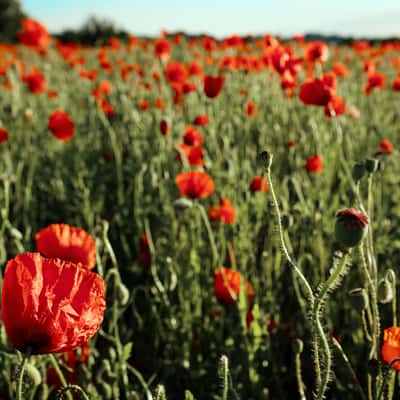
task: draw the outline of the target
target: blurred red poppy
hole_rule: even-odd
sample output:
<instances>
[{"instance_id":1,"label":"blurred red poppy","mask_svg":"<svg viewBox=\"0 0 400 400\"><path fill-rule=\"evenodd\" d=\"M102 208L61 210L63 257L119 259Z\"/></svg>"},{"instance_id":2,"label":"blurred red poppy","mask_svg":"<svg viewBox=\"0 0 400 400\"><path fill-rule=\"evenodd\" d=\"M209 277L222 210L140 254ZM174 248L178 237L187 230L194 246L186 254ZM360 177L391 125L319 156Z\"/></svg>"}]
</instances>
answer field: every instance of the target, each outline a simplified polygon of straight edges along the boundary
<instances>
[{"instance_id":1,"label":"blurred red poppy","mask_svg":"<svg viewBox=\"0 0 400 400\"><path fill-rule=\"evenodd\" d=\"M386 85L386 77L383 73L378 71L374 71L374 72L368 74L368 80L367 84L364 89L365 94L370 94L372 90L372 89L376 88L377 89L381 89L385 87Z\"/></svg>"},{"instance_id":2,"label":"blurred red poppy","mask_svg":"<svg viewBox=\"0 0 400 400\"><path fill-rule=\"evenodd\" d=\"M311 42L307 44L305 52L305 58L307 61L314 62L324 62L328 59L329 51L328 45L324 42L320 41L314 41L316 42Z\"/></svg>"},{"instance_id":3,"label":"blurred red poppy","mask_svg":"<svg viewBox=\"0 0 400 400\"><path fill-rule=\"evenodd\" d=\"M250 184L250 191L255 192L261 192L259 191L267 192L269 191L269 187L268 185L267 178L266 177L258 176L254 176Z\"/></svg>"},{"instance_id":4,"label":"blurred red poppy","mask_svg":"<svg viewBox=\"0 0 400 400\"><path fill-rule=\"evenodd\" d=\"M204 166L205 164L203 151L201 147L197 146L191 146L184 143L177 145L180 150L180 151L177 156L177 159L181 160L181 153L182 151L186 158L189 163L189 165L196 166Z\"/></svg>"},{"instance_id":5,"label":"blurred red poppy","mask_svg":"<svg viewBox=\"0 0 400 400\"><path fill-rule=\"evenodd\" d=\"M215 270L214 279L214 292L217 300L223 304L234 304L238 298L240 292L240 288L242 276L241 276L240 272L225 267L223 268L219 268ZM245 285L245 292L248 298L249 302L254 298L255 294L251 284L248 281Z\"/></svg>"},{"instance_id":6,"label":"blurred red poppy","mask_svg":"<svg viewBox=\"0 0 400 400\"><path fill-rule=\"evenodd\" d=\"M317 155L313 155L307 160L306 164L306 168L308 172L316 174L317 173L321 173L323 170L323 166L322 159Z\"/></svg>"},{"instance_id":7,"label":"blurred red poppy","mask_svg":"<svg viewBox=\"0 0 400 400\"><path fill-rule=\"evenodd\" d=\"M38 251L46 257L54 258L58 258L76 263L81 263L83 267L90 269L94 268L96 261L96 248L94 239L90 234L81 228L72 226L65 224L52 224L38 231L35 236L37 252Z\"/></svg>"},{"instance_id":8,"label":"blurred red poppy","mask_svg":"<svg viewBox=\"0 0 400 400\"><path fill-rule=\"evenodd\" d=\"M72 351L87 342L98 330L103 320L105 308L105 283L99 275L87 270L80 265L54 258L44 258L38 253L23 253L8 262L4 276L2 291L2 320L9 339L13 346L19 351L34 354L42 354Z\"/></svg>"},{"instance_id":9,"label":"blurred red poppy","mask_svg":"<svg viewBox=\"0 0 400 400\"><path fill-rule=\"evenodd\" d=\"M399 76L393 81L392 85L392 89L395 91L400 92L400 76Z\"/></svg>"},{"instance_id":10,"label":"blurred red poppy","mask_svg":"<svg viewBox=\"0 0 400 400\"><path fill-rule=\"evenodd\" d=\"M326 83L319 79L312 79L314 80L309 80L303 83L300 88L299 95L300 99L304 104L309 105L326 106L332 98L333 94L333 90Z\"/></svg>"},{"instance_id":11,"label":"blurred red poppy","mask_svg":"<svg viewBox=\"0 0 400 400\"><path fill-rule=\"evenodd\" d=\"M69 114L61 110L56 110L50 115L48 123L48 128L56 138L64 142L69 141L73 137L74 133L74 125L70 118Z\"/></svg>"},{"instance_id":12,"label":"blurred red poppy","mask_svg":"<svg viewBox=\"0 0 400 400\"><path fill-rule=\"evenodd\" d=\"M149 243L147 236L144 234L140 237L139 250L139 257L142 263L146 265L149 265L151 261L151 256L150 252Z\"/></svg>"},{"instance_id":13,"label":"blurred red poppy","mask_svg":"<svg viewBox=\"0 0 400 400\"><path fill-rule=\"evenodd\" d=\"M222 197L219 205L214 205L209 208L208 214L211 221L220 221L225 224L230 224L234 223L236 219L236 215L234 207L230 200L228 198Z\"/></svg>"},{"instance_id":14,"label":"blurred red poppy","mask_svg":"<svg viewBox=\"0 0 400 400\"><path fill-rule=\"evenodd\" d=\"M0 143L3 143L8 141L8 131L2 128L0 128Z\"/></svg>"},{"instance_id":15,"label":"blurred red poppy","mask_svg":"<svg viewBox=\"0 0 400 400\"><path fill-rule=\"evenodd\" d=\"M199 126L203 126L208 125L210 121L208 115L206 114L202 115L198 115L193 121L193 124Z\"/></svg>"},{"instance_id":16,"label":"blurred red poppy","mask_svg":"<svg viewBox=\"0 0 400 400\"><path fill-rule=\"evenodd\" d=\"M246 114L251 117L255 116L256 115L258 111L257 106L254 102L250 101L246 104L245 108Z\"/></svg>"},{"instance_id":17,"label":"blurred red poppy","mask_svg":"<svg viewBox=\"0 0 400 400\"><path fill-rule=\"evenodd\" d=\"M168 123L165 119L162 119L160 122L160 130L162 134L163 135L165 136L169 134L170 128L169 124Z\"/></svg>"},{"instance_id":18,"label":"blurred red poppy","mask_svg":"<svg viewBox=\"0 0 400 400\"><path fill-rule=\"evenodd\" d=\"M212 98L219 96L223 86L224 80L224 76L221 75L216 77L210 76L206 76L204 79L204 93L205 93L207 97Z\"/></svg>"},{"instance_id":19,"label":"blurred red poppy","mask_svg":"<svg viewBox=\"0 0 400 400\"><path fill-rule=\"evenodd\" d=\"M185 132L183 139L185 144L191 146L201 146L204 140L203 134L195 129L191 126L190 125L186 127Z\"/></svg>"},{"instance_id":20,"label":"blurred red poppy","mask_svg":"<svg viewBox=\"0 0 400 400\"><path fill-rule=\"evenodd\" d=\"M180 173L176 178L176 183L182 196L186 196L193 199L197 199L207 197L211 195L215 191L213 180L206 172L195 170L189 171Z\"/></svg>"},{"instance_id":21,"label":"blurred red poppy","mask_svg":"<svg viewBox=\"0 0 400 400\"><path fill-rule=\"evenodd\" d=\"M18 39L20 43L26 46L31 47L44 48L48 45L50 41L50 37L49 33L45 27L40 23L32 19L25 19L21 21L22 28L22 32L18 33Z\"/></svg>"},{"instance_id":22,"label":"blurred red poppy","mask_svg":"<svg viewBox=\"0 0 400 400\"><path fill-rule=\"evenodd\" d=\"M389 154L393 152L394 148L393 144L388 140L387 139L383 139L380 143L380 145L379 146L382 152Z\"/></svg>"},{"instance_id":23,"label":"blurred red poppy","mask_svg":"<svg viewBox=\"0 0 400 400\"><path fill-rule=\"evenodd\" d=\"M171 44L167 39L163 38L155 42L154 47L154 54L159 58L163 58L168 56L171 50Z\"/></svg>"},{"instance_id":24,"label":"blurred red poppy","mask_svg":"<svg viewBox=\"0 0 400 400\"><path fill-rule=\"evenodd\" d=\"M46 89L46 84L44 76L39 70L35 69L34 69L28 74L23 74L22 79L26 84L27 82L30 92L34 94L38 94L43 93Z\"/></svg>"},{"instance_id":25,"label":"blurred red poppy","mask_svg":"<svg viewBox=\"0 0 400 400\"><path fill-rule=\"evenodd\" d=\"M334 95L331 100L325 107L325 116L329 118L332 117L339 116L345 113L346 111L346 103L344 99L338 96Z\"/></svg>"},{"instance_id":26,"label":"blurred red poppy","mask_svg":"<svg viewBox=\"0 0 400 400\"><path fill-rule=\"evenodd\" d=\"M187 73L186 66L179 62L171 62L167 65L166 72L166 77L170 84L183 84L187 79L188 74Z\"/></svg>"},{"instance_id":27,"label":"blurred red poppy","mask_svg":"<svg viewBox=\"0 0 400 400\"><path fill-rule=\"evenodd\" d=\"M188 71L190 75L202 75L203 71L201 66L195 61L192 61L188 66Z\"/></svg>"}]
</instances>

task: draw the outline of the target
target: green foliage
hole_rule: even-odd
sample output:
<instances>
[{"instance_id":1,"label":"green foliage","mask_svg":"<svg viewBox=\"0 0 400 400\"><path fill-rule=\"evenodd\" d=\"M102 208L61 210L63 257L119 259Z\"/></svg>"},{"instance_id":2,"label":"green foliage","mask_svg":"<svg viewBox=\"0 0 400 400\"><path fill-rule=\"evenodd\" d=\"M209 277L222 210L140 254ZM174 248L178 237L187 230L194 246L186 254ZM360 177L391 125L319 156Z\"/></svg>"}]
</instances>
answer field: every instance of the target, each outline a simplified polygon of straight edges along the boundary
<instances>
[{"instance_id":1,"label":"green foliage","mask_svg":"<svg viewBox=\"0 0 400 400\"><path fill-rule=\"evenodd\" d=\"M0 0L0 42L12 42L16 41L17 35L20 29L20 23L23 18L26 18L26 16L22 10L19 0Z\"/></svg>"}]
</instances>

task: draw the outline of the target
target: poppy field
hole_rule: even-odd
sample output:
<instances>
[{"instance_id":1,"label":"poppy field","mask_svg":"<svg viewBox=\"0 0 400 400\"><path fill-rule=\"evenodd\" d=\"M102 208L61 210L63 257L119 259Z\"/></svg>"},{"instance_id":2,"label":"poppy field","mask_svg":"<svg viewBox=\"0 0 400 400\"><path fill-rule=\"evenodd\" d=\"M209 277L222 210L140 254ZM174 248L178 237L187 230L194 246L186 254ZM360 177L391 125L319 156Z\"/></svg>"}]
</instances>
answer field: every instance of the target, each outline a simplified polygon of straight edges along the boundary
<instances>
[{"instance_id":1,"label":"poppy field","mask_svg":"<svg viewBox=\"0 0 400 400\"><path fill-rule=\"evenodd\" d=\"M126 42L112 37L105 45L86 46L54 40L41 23L25 18L16 45L0 44L0 277L1 299L0 342L0 399L213 399L217 400L338 399L386 400L400 397L400 329L397 294L400 259L399 147L400 119L400 42L355 42L343 45L307 40L299 34L287 41L268 35L257 37L232 36L222 40L162 33L159 38L147 39L131 36Z\"/></svg>"}]
</instances>

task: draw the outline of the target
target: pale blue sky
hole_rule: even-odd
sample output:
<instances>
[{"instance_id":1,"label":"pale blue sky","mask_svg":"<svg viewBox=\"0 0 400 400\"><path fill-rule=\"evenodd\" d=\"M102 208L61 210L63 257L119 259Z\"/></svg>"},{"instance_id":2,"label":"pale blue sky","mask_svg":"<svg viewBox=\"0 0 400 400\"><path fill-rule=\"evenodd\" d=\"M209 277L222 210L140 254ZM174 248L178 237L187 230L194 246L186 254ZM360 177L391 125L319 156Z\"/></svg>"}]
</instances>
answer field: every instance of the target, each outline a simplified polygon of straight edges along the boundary
<instances>
[{"instance_id":1,"label":"pale blue sky","mask_svg":"<svg viewBox=\"0 0 400 400\"><path fill-rule=\"evenodd\" d=\"M30 15L44 23L51 32L58 32L64 29L78 27L90 14L112 19L121 27L132 33L157 35L162 27L170 31L181 30L192 33L206 32L219 36L232 34L261 33L288 34L311 32L375 37L390 35L400 36L400 0L241 0L206 0L200 1L180 0L51 0L22 0L23 7Z\"/></svg>"}]
</instances>

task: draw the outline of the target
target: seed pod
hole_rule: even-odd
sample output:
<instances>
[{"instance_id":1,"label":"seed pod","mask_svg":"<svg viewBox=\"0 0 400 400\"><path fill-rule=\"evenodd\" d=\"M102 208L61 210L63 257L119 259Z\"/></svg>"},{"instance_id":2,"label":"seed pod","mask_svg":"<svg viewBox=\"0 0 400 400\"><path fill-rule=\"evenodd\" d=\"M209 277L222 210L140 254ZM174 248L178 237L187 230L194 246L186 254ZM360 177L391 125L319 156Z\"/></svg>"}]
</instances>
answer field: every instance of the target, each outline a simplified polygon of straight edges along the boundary
<instances>
[{"instance_id":1,"label":"seed pod","mask_svg":"<svg viewBox=\"0 0 400 400\"><path fill-rule=\"evenodd\" d=\"M366 235L368 228L369 219L367 215L360 211L353 209L343 209L338 211L336 215L335 234L336 239L343 247L348 248L354 247L360 243Z\"/></svg>"},{"instance_id":2,"label":"seed pod","mask_svg":"<svg viewBox=\"0 0 400 400\"><path fill-rule=\"evenodd\" d=\"M367 308L369 303L369 300L368 295L365 289L363 288L356 288L349 291L349 294L351 298L351 302L354 308L359 311L361 312Z\"/></svg>"}]
</instances>

